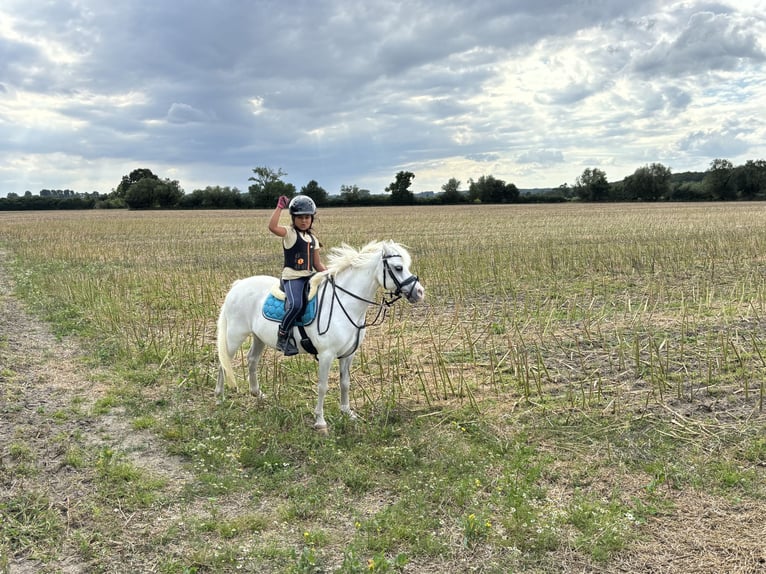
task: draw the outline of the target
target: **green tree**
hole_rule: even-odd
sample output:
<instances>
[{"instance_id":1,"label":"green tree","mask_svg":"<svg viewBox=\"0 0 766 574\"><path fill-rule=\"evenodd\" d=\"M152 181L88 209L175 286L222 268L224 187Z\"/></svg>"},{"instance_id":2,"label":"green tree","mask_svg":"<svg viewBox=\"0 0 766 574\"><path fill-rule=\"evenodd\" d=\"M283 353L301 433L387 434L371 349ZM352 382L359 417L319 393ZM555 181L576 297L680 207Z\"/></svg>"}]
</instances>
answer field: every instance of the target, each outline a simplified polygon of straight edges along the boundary
<instances>
[{"instance_id":1,"label":"green tree","mask_svg":"<svg viewBox=\"0 0 766 574\"><path fill-rule=\"evenodd\" d=\"M147 168L134 169L129 175L124 175L120 183L114 191L110 195L111 198L119 198L123 199L126 197L131 186L144 179L149 179L159 181L160 178Z\"/></svg>"},{"instance_id":2,"label":"green tree","mask_svg":"<svg viewBox=\"0 0 766 574\"><path fill-rule=\"evenodd\" d=\"M446 183L441 186L443 193L441 197L441 202L447 204L463 203L466 199L465 195L460 190L461 182L454 177L449 179Z\"/></svg>"},{"instance_id":3,"label":"green tree","mask_svg":"<svg viewBox=\"0 0 766 574\"><path fill-rule=\"evenodd\" d=\"M646 201L656 201L662 198L668 198L670 194L670 187L671 173L670 169L659 163L653 163L650 165L646 165L637 169L631 176L627 176L624 180L624 193L626 199L634 199Z\"/></svg>"},{"instance_id":4,"label":"green tree","mask_svg":"<svg viewBox=\"0 0 766 574\"><path fill-rule=\"evenodd\" d=\"M482 175L477 181L469 179L468 199L474 202L477 201L484 203L508 203L517 202L519 198L519 191L515 184L506 184L506 182L491 175Z\"/></svg>"},{"instance_id":5,"label":"green tree","mask_svg":"<svg viewBox=\"0 0 766 574\"><path fill-rule=\"evenodd\" d=\"M186 209L220 209L245 208L249 206L250 202L249 196L241 194L237 188L214 186L209 186L204 189L199 189L195 190L190 194L185 195L181 200L180 205Z\"/></svg>"},{"instance_id":6,"label":"green tree","mask_svg":"<svg viewBox=\"0 0 766 574\"><path fill-rule=\"evenodd\" d=\"M156 209L177 207L184 194L178 182L167 179L162 180L146 177L131 184L127 190L124 200L126 205L132 209Z\"/></svg>"},{"instance_id":7,"label":"green tree","mask_svg":"<svg viewBox=\"0 0 766 574\"><path fill-rule=\"evenodd\" d=\"M107 201L110 207L125 207L127 203L126 199L131 188L133 186L142 180L146 179L158 182L160 178L147 168L139 168L134 170L128 175L124 175L118 185L107 197ZM47 190L48 195L51 195L51 191Z\"/></svg>"},{"instance_id":8,"label":"green tree","mask_svg":"<svg viewBox=\"0 0 766 574\"><path fill-rule=\"evenodd\" d=\"M563 198L568 199L574 198L575 194L574 190L566 182L559 185L556 189L557 193Z\"/></svg>"},{"instance_id":9,"label":"green tree","mask_svg":"<svg viewBox=\"0 0 766 574\"><path fill-rule=\"evenodd\" d=\"M368 202L370 195L369 190L361 189L356 185L341 185L340 192L340 197L343 203L350 205L360 205Z\"/></svg>"},{"instance_id":10,"label":"green tree","mask_svg":"<svg viewBox=\"0 0 766 574\"><path fill-rule=\"evenodd\" d=\"M288 174L279 168L276 171L271 168L263 166L264 167L257 167L252 170L255 175L252 176L247 180L256 182L251 187L256 187L261 190L270 184L281 180Z\"/></svg>"},{"instance_id":11,"label":"green tree","mask_svg":"<svg viewBox=\"0 0 766 574\"><path fill-rule=\"evenodd\" d=\"M705 188L713 199L724 201L735 199L737 190L733 176L734 170L733 165L729 160L721 159L716 159L711 162L709 169L706 172L703 182Z\"/></svg>"},{"instance_id":12,"label":"green tree","mask_svg":"<svg viewBox=\"0 0 766 574\"><path fill-rule=\"evenodd\" d=\"M395 181L390 184L385 190L391 193L391 203L395 205L410 205L414 203L414 195L409 189L410 186L415 176L414 173L407 171L401 171L396 174Z\"/></svg>"},{"instance_id":13,"label":"green tree","mask_svg":"<svg viewBox=\"0 0 766 574\"><path fill-rule=\"evenodd\" d=\"M735 184L741 198L748 200L766 198L766 161L762 160L747 160L745 164L735 168L733 176Z\"/></svg>"},{"instance_id":14,"label":"green tree","mask_svg":"<svg viewBox=\"0 0 766 574\"><path fill-rule=\"evenodd\" d=\"M255 181L248 189L251 198L253 207L258 208L273 208L277 203L279 196L284 195L291 198L295 195L296 189L294 185L282 181L282 178L288 174L281 170L281 168L275 171L267 167L257 167L252 170L255 175L250 177L248 181Z\"/></svg>"},{"instance_id":15,"label":"green tree","mask_svg":"<svg viewBox=\"0 0 766 574\"><path fill-rule=\"evenodd\" d=\"M575 185L575 193L582 201L604 201L608 199L610 188L605 172L597 168L586 168L581 176L578 176Z\"/></svg>"},{"instance_id":16,"label":"green tree","mask_svg":"<svg viewBox=\"0 0 766 574\"><path fill-rule=\"evenodd\" d=\"M328 194L315 180L311 180L306 185L301 188L301 193L311 198L317 206L321 206L327 204Z\"/></svg>"}]
</instances>

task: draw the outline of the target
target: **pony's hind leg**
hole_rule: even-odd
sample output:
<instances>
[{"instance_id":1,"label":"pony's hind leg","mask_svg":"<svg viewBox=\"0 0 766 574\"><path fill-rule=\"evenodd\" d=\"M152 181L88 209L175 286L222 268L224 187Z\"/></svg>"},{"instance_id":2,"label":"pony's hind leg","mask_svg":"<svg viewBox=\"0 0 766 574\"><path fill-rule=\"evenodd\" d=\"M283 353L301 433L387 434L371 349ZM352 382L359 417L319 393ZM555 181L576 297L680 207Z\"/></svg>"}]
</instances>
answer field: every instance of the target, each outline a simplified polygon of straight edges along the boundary
<instances>
[{"instance_id":1,"label":"pony's hind leg","mask_svg":"<svg viewBox=\"0 0 766 574\"><path fill-rule=\"evenodd\" d=\"M350 384L350 369L354 355L353 355L339 359L340 381L341 402L340 407L341 412L347 415L352 420L356 420L357 416L350 406L349 396Z\"/></svg>"},{"instance_id":2,"label":"pony's hind leg","mask_svg":"<svg viewBox=\"0 0 766 574\"><path fill-rule=\"evenodd\" d=\"M215 389L215 393L216 401L219 405L224 400L226 375L223 368L219 366L217 378L217 383Z\"/></svg>"},{"instance_id":3,"label":"pony's hind leg","mask_svg":"<svg viewBox=\"0 0 766 574\"><path fill-rule=\"evenodd\" d=\"M253 336L251 346L247 356L248 362L249 387L251 395L260 399L264 399L266 396L261 390L259 385L257 371L260 360L265 348L265 343L258 338L259 337Z\"/></svg>"}]
</instances>

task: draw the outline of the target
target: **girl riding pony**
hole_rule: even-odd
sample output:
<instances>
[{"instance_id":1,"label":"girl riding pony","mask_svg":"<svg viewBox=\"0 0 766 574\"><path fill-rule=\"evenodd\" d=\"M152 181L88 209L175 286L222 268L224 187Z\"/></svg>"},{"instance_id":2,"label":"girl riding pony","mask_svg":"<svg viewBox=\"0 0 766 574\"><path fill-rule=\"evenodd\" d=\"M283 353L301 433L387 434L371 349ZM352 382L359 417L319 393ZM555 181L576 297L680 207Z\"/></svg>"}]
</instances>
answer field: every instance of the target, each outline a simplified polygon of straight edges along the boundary
<instances>
[{"instance_id":1,"label":"girl riding pony","mask_svg":"<svg viewBox=\"0 0 766 574\"><path fill-rule=\"evenodd\" d=\"M311 197L299 195L288 201L288 197L281 196L269 222L269 231L282 238L284 257L284 265L281 276L286 297L286 312L279 329L277 348L287 356L298 354L298 349L291 335L293 325L300 315L305 305L304 296L306 285L312 275L326 269L321 261L319 252L321 245L313 230L313 225L317 207ZM289 210L292 220L292 225L288 227L279 224L280 214L286 206Z\"/></svg>"}]
</instances>

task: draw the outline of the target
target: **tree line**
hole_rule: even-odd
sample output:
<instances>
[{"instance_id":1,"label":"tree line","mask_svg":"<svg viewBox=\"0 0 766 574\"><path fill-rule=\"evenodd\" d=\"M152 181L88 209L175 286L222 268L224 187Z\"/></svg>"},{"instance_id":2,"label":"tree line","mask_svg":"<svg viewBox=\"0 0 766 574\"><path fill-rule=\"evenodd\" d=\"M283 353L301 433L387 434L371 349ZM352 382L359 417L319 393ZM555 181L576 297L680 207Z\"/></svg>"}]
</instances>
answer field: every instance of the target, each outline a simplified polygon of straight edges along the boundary
<instances>
[{"instance_id":1,"label":"tree line","mask_svg":"<svg viewBox=\"0 0 766 574\"><path fill-rule=\"evenodd\" d=\"M706 171L672 174L670 168L658 163L646 164L621 181L609 182L606 173L598 168L586 168L573 185L563 184L557 188L523 193L512 183L508 183L491 175L483 175L477 179L469 179L464 190L461 181L451 177L438 192L415 194L409 189L416 174L409 171L399 171L383 193L374 194L355 185L342 185L339 194L330 194L313 179L299 189L284 180L287 175L284 171L264 166L253 168L247 193L236 188L211 186L185 193L178 181L161 178L148 169L140 168L123 177L117 187L107 194L93 193L77 193L71 190L41 190L39 195L9 193L7 198L0 198L0 210L124 208L138 209L269 209L275 205L280 195L291 197L299 193L307 195L322 207L436 204L511 203L649 201L725 201L766 199L766 160L749 160L743 165L735 166L728 160L714 159Z\"/></svg>"}]
</instances>

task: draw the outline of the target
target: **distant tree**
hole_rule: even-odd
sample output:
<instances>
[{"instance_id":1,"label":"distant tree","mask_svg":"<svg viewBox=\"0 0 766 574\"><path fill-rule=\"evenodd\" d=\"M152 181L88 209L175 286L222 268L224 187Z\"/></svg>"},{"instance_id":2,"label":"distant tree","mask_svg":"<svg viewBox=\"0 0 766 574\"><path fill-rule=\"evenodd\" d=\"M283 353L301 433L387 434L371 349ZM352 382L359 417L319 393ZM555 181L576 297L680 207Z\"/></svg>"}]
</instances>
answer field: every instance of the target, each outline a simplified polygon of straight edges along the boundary
<instances>
[{"instance_id":1,"label":"distant tree","mask_svg":"<svg viewBox=\"0 0 766 574\"><path fill-rule=\"evenodd\" d=\"M390 184L386 187L386 191L391 193L391 203L395 205L410 205L414 203L414 195L409 189L409 188L416 174L408 171L401 171L396 174L395 181Z\"/></svg>"},{"instance_id":2,"label":"distant tree","mask_svg":"<svg viewBox=\"0 0 766 574\"><path fill-rule=\"evenodd\" d=\"M281 170L281 168L275 171L267 167L258 167L251 170L256 174L248 179L256 183L249 186L248 190L251 197L253 207L258 208L273 208L277 203L279 197L283 195L291 198L295 195L296 189L294 185L282 181L282 178L288 174Z\"/></svg>"},{"instance_id":3,"label":"distant tree","mask_svg":"<svg viewBox=\"0 0 766 574\"><path fill-rule=\"evenodd\" d=\"M760 199L766 198L766 161L762 160L747 160L745 164L734 169L733 178L740 197L745 200Z\"/></svg>"},{"instance_id":4,"label":"distant tree","mask_svg":"<svg viewBox=\"0 0 766 574\"><path fill-rule=\"evenodd\" d=\"M711 198L705 189L703 183L700 181L679 180L672 185L672 187L669 198L670 201L709 201Z\"/></svg>"},{"instance_id":5,"label":"distant tree","mask_svg":"<svg viewBox=\"0 0 766 574\"><path fill-rule=\"evenodd\" d=\"M711 162L709 169L705 172L704 186L711 197L715 200L725 201L735 199L737 191L733 177L734 169L733 165L729 160L723 159L716 159Z\"/></svg>"},{"instance_id":6,"label":"distant tree","mask_svg":"<svg viewBox=\"0 0 766 574\"><path fill-rule=\"evenodd\" d=\"M656 201L662 198L668 198L670 194L670 185L671 173L670 169L659 163L653 163L639 168L631 175L626 177L623 182L625 199L634 199L646 201Z\"/></svg>"},{"instance_id":7,"label":"distant tree","mask_svg":"<svg viewBox=\"0 0 766 574\"><path fill-rule=\"evenodd\" d=\"M149 179L159 181L159 177L153 173L150 169L143 168L133 170L129 175L124 175L120 183L114 191L110 195L110 197L120 198L124 199L127 195L128 191L132 185L144 179Z\"/></svg>"},{"instance_id":8,"label":"distant tree","mask_svg":"<svg viewBox=\"0 0 766 574\"><path fill-rule=\"evenodd\" d=\"M581 176L578 176L575 185L575 193L582 201L604 201L608 199L610 188L605 172L597 168L586 168Z\"/></svg>"},{"instance_id":9,"label":"distant tree","mask_svg":"<svg viewBox=\"0 0 766 574\"><path fill-rule=\"evenodd\" d=\"M252 170L255 175L251 177L247 180L256 182L253 185L260 189L264 188L270 184L281 181L283 177L287 176L287 172L283 172L281 168L274 170L271 168L263 166L264 167L257 167Z\"/></svg>"},{"instance_id":10,"label":"distant tree","mask_svg":"<svg viewBox=\"0 0 766 574\"><path fill-rule=\"evenodd\" d=\"M248 195L244 195L236 188L213 186L209 186L204 189L198 189L180 199L180 206L187 209L221 209L244 208L248 207L250 203L250 199Z\"/></svg>"},{"instance_id":11,"label":"distant tree","mask_svg":"<svg viewBox=\"0 0 766 574\"><path fill-rule=\"evenodd\" d=\"M369 203L370 195L370 191L365 189L361 189L356 185L344 185L346 184L340 186L340 197L341 203L349 205L363 205Z\"/></svg>"},{"instance_id":12,"label":"distant tree","mask_svg":"<svg viewBox=\"0 0 766 574\"><path fill-rule=\"evenodd\" d=\"M132 209L159 209L164 208L177 207L184 194L180 186L178 181L172 181L168 179L161 180L148 177L139 180L129 186L124 200L126 205Z\"/></svg>"},{"instance_id":13,"label":"distant tree","mask_svg":"<svg viewBox=\"0 0 766 574\"><path fill-rule=\"evenodd\" d=\"M563 198L570 199L574 197L575 193L573 189L566 182L561 184L556 188L556 192Z\"/></svg>"},{"instance_id":14,"label":"distant tree","mask_svg":"<svg viewBox=\"0 0 766 574\"><path fill-rule=\"evenodd\" d=\"M520 194L518 188L512 183L506 185L506 182L491 175L482 175L477 181L469 179L468 199L472 201L479 201L482 203L507 203L518 202Z\"/></svg>"},{"instance_id":15,"label":"distant tree","mask_svg":"<svg viewBox=\"0 0 766 574\"><path fill-rule=\"evenodd\" d=\"M463 203L466 199L465 195L460 190L461 182L454 177L449 179L446 183L441 186L443 193L441 197L441 202L447 204Z\"/></svg>"},{"instance_id":16,"label":"distant tree","mask_svg":"<svg viewBox=\"0 0 766 574\"><path fill-rule=\"evenodd\" d=\"M310 180L306 185L302 187L300 193L309 197L314 200L315 204L319 206L325 205L327 203L328 195L326 191L314 180Z\"/></svg>"}]
</instances>

